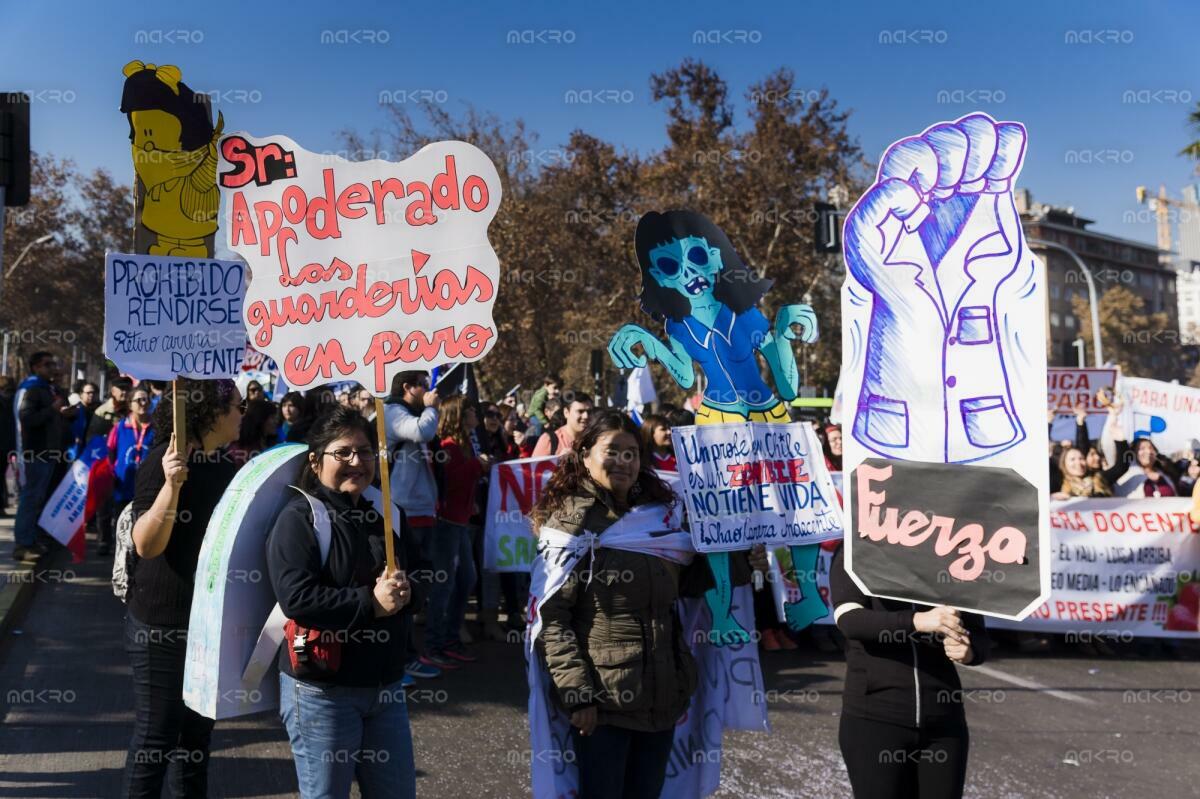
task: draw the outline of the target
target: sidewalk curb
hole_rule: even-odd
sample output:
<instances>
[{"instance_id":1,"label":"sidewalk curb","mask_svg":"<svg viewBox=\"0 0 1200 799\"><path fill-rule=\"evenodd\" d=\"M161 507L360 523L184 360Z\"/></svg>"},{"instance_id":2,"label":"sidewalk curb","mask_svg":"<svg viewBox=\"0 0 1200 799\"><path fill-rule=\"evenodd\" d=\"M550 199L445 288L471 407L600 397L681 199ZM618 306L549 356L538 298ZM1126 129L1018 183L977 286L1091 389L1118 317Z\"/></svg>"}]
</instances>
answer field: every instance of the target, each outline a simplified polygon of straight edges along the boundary
<instances>
[{"instance_id":1,"label":"sidewalk curb","mask_svg":"<svg viewBox=\"0 0 1200 799\"><path fill-rule=\"evenodd\" d=\"M70 562L70 556L66 548L56 548L45 556L35 565L17 563L13 569L3 572L3 583L0 587L0 644L9 637L10 631L17 628L36 591L41 576L53 569L59 569Z\"/></svg>"}]
</instances>

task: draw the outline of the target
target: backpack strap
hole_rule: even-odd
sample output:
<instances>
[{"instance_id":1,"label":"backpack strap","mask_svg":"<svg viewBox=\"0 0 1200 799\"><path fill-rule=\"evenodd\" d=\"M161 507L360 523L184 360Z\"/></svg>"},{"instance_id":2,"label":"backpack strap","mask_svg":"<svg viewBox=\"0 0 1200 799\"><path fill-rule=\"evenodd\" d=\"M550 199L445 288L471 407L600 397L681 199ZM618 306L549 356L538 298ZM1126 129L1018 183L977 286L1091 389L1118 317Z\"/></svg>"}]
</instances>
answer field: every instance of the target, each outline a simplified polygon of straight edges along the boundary
<instances>
[{"instance_id":1,"label":"backpack strap","mask_svg":"<svg viewBox=\"0 0 1200 799\"><path fill-rule=\"evenodd\" d=\"M255 690L260 684L267 671L275 661L276 653L284 638L284 627L288 619L278 602L272 610L261 631L242 675L242 682L244 690ZM322 566L326 563L331 546L331 525L329 510L322 501L295 486L290 486L307 499L312 514L314 529L318 544Z\"/></svg>"},{"instance_id":2,"label":"backpack strap","mask_svg":"<svg viewBox=\"0 0 1200 799\"><path fill-rule=\"evenodd\" d=\"M383 496L380 489L373 485L367 487L363 492L362 496L370 501L378 513L383 514ZM401 513L397 505L393 501L392 506L392 516L394 536L399 539L401 535L402 524Z\"/></svg>"}]
</instances>

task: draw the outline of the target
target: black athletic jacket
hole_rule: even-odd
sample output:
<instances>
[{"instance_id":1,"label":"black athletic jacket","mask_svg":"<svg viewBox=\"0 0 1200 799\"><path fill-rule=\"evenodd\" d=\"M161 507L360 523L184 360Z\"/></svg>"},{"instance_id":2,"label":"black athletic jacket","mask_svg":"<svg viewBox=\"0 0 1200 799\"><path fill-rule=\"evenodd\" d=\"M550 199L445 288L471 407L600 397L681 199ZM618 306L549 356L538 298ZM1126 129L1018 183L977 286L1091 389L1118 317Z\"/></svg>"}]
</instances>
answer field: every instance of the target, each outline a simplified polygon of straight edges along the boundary
<instances>
[{"instance_id":1,"label":"black athletic jacket","mask_svg":"<svg viewBox=\"0 0 1200 799\"><path fill-rule=\"evenodd\" d=\"M420 575L408 572L414 598L404 609L389 617L375 618L372 589L385 564L383 520L367 500L319 486L310 493L325 503L331 517L331 545L327 561L322 565L308 500L296 493L280 513L267 540L267 561L271 584L284 613L302 626L330 632L343 648L340 669L328 678L307 674L297 677L305 681L357 686L385 686L403 677L413 608L422 589ZM403 513L395 549L398 569L414 570L419 554ZM296 678L287 653L288 640L280 650L279 669Z\"/></svg>"},{"instance_id":2,"label":"black athletic jacket","mask_svg":"<svg viewBox=\"0 0 1200 799\"><path fill-rule=\"evenodd\" d=\"M924 610L924 606L867 596L855 584L844 569L843 550L840 546L835 554L830 573L830 591L838 628L846 638L846 675L843 696L843 714L910 727L964 722L962 690L955 664L945 656L942 643L928 634L915 632L912 620L914 613ZM979 665L987 658L990 642L981 616L964 613L961 620L970 634L973 658L969 665Z\"/></svg>"}]
</instances>

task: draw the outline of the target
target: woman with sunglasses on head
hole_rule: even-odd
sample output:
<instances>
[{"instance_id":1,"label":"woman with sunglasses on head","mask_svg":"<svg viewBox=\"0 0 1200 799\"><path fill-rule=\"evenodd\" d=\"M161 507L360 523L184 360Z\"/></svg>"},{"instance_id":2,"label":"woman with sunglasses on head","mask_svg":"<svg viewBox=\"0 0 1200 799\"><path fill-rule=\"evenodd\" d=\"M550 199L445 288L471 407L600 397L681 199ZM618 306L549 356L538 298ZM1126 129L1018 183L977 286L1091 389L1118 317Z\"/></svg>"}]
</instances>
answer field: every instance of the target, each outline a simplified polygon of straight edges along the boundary
<instances>
[{"instance_id":1,"label":"woman with sunglasses on head","mask_svg":"<svg viewBox=\"0 0 1200 799\"><path fill-rule=\"evenodd\" d=\"M386 574L385 521L363 494L375 477L375 454L370 423L354 408L336 406L316 420L309 433L307 458L299 477L299 487L307 496L297 493L280 512L267 541L269 578L281 608L289 620L280 657L280 713L290 739L302 798L347 797L356 778L362 797L415 797L415 772L411 734L402 684L411 619L412 588L405 573L420 557L402 511L395 509L397 570ZM314 512L323 513L329 536L327 555L323 561Z\"/></svg>"},{"instance_id":2,"label":"woman with sunglasses on head","mask_svg":"<svg viewBox=\"0 0 1200 799\"><path fill-rule=\"evenodd\" d=\"M198 557L211 514L239 467L227 455L226 446L237 436L243 401L231 380L202 381L179 378L173 385L186 395L186 441L163 435L138 466L132 503L136 520L131 534L139 558L130 576L124 641L133 670L135 722L126 765L124 796L159 798L164 781L169 780L174 796L206 797L208 752L213 721L184 706L182 692L187 633ZM165 434L173 430L172 397L170 391L158 405L153 422L155 429Z\"/></svg>"}]
</instances>

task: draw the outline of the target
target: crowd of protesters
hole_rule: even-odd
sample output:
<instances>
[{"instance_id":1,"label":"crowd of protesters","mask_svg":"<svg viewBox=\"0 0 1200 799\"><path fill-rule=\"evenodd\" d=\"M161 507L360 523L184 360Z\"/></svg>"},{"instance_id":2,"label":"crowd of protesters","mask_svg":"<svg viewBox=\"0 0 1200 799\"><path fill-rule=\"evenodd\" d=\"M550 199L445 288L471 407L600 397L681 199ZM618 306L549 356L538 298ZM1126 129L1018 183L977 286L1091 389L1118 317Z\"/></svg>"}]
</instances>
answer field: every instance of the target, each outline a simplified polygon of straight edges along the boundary
<instances>
[{"instance_id":1,"label":"crowd of protesters","mask_svg":"<svg viewBox=\"0 0 1200 799\"><path fill-rule=\"evenodd\" d=\"M64 390L56 357L41 351L29 359L30 375L18 385L0 378L0 452L21 471L13 558L33 564L48 551L36 532L38 515L71 461L98 441L110 480L92 521L99 556L112 553L118 518L132 504L132 550L124 643L133 671L136 720L126 771L126 796L157 796L168 781L177 796L206 795L207 755L213 723L183 705L182 684L194 571L209 518L238 469L264 450L284 444L306 444L307 456L295 482L304 493L291 498L269 533L267 555L270 582L289 621L288 641L329 629L374 631L384 648L353 639L332 647L318 633L307 650L284 646L280 653L281 718L291 742L302 796L345 796L356 778L364 795L413 796L416 790L412 740L403 700L379 704L378 691L395 691L453 670L478 668L474 639L521 641L526 622L529 575L483 570L484 515L491 465L516 458L558 456L561 463L533 517L569 532L586 516L596 530L615 522L634 505L664 498L659 472L678 470L670 430L696 421L689 409L664 403L641 418L598 407L596 398L549 374L524 406L514 391L494 403L431 387L430 374L415 370L397 374L382 408L398 542L396 572L385 573L383 520L362 494L376 479L376 400L359 384L284 393L275 402L259 381L177 381L188 394L185 443L173 438L171 386L109 374L105 389L84 380ZM675 647L651 654L637 670L605 654L629 646L616 629L625 622L670 628L674 620L661 614L678 595L704 593L708 571L666 569L655 556L603 553L625 572L644 575L642 588L571 582L543 612L548 636L537 644L570 717L584 795L658 795L673 723L694 687L694 665ZM841 744L856 794L869 796L894 779L870 767L875 750L916 746L903 724L860 701L863 680L909 698L913 676L934 687L958 688L953 663L976 664L985 659L990 643L979 619L944 607L918 613L862 594L844 574L838 542L830 543L835 621L798 635L779 622L770 590L754 593L759 647L769 653L812 645L828 653L844 647L856 671L847 681ZM1128 441L1115 408L1105 428L1116 458L1110 464L1079 409L1074 440L1050 443L1053 497L1190 497L1200 468L1196 457L1166 459L1145 437ZM923 706L949 756L922 778L925 786L942 785L946 796L962 794L967 734L962 708ZM588 697L578 664L594 661L602 678L639 696L633 673L655 670L656 693L637 706ZM886 629L916 636L945 656L933 659L861 645ZM331 763L320 754L330 747L369 742L393 755L386 764ZM842 469L842 429L793 412L793 420L812 421L831 472ZM327 552L319 550L317 507L330 509ZM601 631L580 640L567 633L582 624ZM180 748L201 754L178 760L165 756ZM465 624L474 598L478 625ZM606 767L615 757L627 764L622 771Z\"/></svg>"},{"instance_id":2,"label":"crowd of protesters","mask_svg":"<svg viewBox=\"0 0 1200 799\"><path fill-rule=\"evenodd\" d=\"M1050 441L1050 489L1052 498L1062 500L1074 498L1117 497L1150 498L1191 497L1200 471L1200 451L1179 452L1171 456L1163 455L1149 438L1135 437L1131 442L1123 425L1120 407L1110 403L1102 439L1090 439L1086 410L1081 405L1074 408L1075 434L1073 440ZM1105 453L1105 439L1111 443L1113 458L1111 464Z\"/></svg>"}]
</instances>

